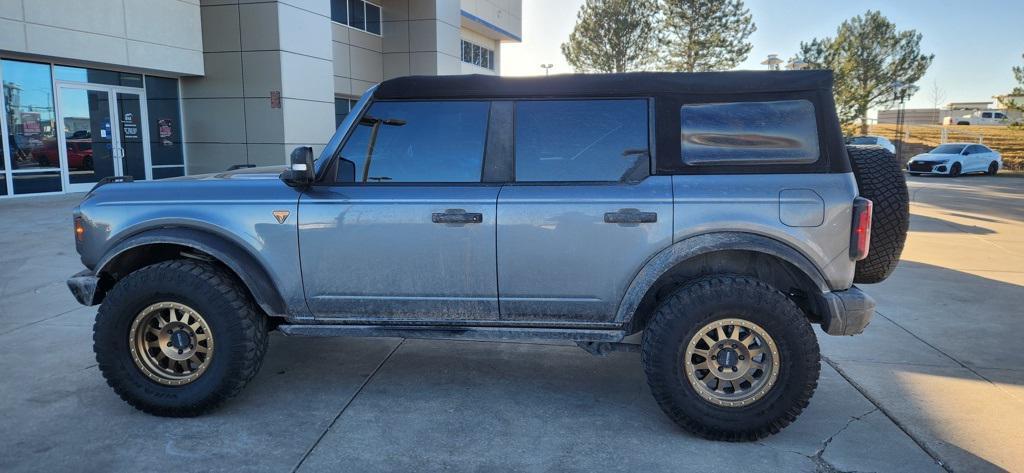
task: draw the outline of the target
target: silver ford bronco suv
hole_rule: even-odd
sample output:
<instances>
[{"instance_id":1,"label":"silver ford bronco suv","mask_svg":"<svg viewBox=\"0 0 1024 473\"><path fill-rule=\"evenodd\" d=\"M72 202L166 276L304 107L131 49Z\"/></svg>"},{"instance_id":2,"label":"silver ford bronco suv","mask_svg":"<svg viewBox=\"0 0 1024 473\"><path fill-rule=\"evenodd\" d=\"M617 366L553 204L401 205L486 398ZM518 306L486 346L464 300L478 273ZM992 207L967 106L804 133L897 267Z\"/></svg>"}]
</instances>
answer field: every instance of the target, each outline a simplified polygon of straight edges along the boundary
<instances>
[{"instance_id":1,"label":"silver ford bronco suv","mask_svg":"<svg viewBox=\"0 0 1024 473\"><path fill-rule=\"evenodd\" d=\"M648 73L511 78L484 76L404 77L383 82L365 93L315 160L312 147L296 148L289 167L257 168L149 182L100 182L73 212L76 246L86 269L67 281L80 303L99 307L94 326L94 348L101 373L116 393L135 408L159 416L194 416L207 412L238 393L260 369L271 329L289 336L361 336L491 340L557 340L574 343L596 355L615 350L638 351L653 396L667 416L684 429L711 440L753 440L779 431L798 417L816 389L821 363L813 324L829 335L855 335L869 324L875 303L853 284L885 280L898 262L907 230L909 196L899 164L886 149L845 147L833 100L830 71L792 72Z\"/></svg>"}]
</instances>

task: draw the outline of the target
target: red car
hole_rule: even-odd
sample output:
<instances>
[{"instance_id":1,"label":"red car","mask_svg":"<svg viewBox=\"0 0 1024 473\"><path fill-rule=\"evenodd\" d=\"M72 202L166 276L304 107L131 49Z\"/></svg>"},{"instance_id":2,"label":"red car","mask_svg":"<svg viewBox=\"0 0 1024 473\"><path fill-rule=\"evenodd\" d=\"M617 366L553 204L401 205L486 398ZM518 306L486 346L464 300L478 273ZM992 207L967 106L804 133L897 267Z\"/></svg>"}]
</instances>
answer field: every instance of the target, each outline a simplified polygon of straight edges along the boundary
<instances>
[{"instance_id":1,"label":"red car","mask_svg":"<svg viewBox=\"0 0 1024 473\"><path fill-rule=\"evenodd\" d=\"M93 164L92 139L66 139L68 166L70 170L93 170ZM39 167L58 167L60 160L58 150L57 141L46 141L41 147L35 149L32 154Z\"/></svg>"}]
</instances>

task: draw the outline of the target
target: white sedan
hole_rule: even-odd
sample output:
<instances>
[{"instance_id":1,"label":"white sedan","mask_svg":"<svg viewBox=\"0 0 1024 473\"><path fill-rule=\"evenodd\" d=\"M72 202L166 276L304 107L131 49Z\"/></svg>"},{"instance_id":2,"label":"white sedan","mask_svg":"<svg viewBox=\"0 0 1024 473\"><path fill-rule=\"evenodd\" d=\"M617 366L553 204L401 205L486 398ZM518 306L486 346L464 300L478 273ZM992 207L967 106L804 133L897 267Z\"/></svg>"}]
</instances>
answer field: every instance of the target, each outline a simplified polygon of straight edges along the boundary
<instances>
[{"instance_id":1,"label":"white sedan","mask_svg":"<svg viewBox=\"0 0 1024 473\"><path fill-rule=\"evenodd\" d=\"M879 136L872 136L866 135L864 136L857 136L849 138L846 142L847 145L852 146L879 146L895 154L895 147L893 143L886 138Z\"/></svg>"},{"instance_id":2,"label":"white sedan","mask_svg":"<svg viewBox=\"0 0 1024 473\"><path fill-rule=\"evenodd\" d=\"M975 173L982 173L994 175L1002 168L1002 159L999 153L981 144L963 143L948 143L940 145L927 153L920 154L910 159L907 165L908 172L912 175L929 174L940 174L955 177L962 174Z\"/></svg>"}]
</instances>

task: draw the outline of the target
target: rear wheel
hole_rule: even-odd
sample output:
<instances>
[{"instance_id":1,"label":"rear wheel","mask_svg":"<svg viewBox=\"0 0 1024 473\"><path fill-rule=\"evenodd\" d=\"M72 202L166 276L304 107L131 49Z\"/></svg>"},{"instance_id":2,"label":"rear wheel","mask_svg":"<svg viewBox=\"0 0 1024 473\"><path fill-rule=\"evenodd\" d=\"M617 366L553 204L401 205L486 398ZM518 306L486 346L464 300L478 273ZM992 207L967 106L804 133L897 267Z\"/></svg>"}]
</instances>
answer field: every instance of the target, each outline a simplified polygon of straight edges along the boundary
<instances>
[{"instance_id":1,"label":"rear wheel","mask_svg":"<svg viewBox=\"0 0 1024 473\"><path fill-rule=\"evenodd\" d=\"M909 195L904 174L894 155L881 148L855 147L848 147L847 150L861 196L871 200L873 205L870 252L866 258L856 263L854 281L863 284L879 283L890 275L897 265L904 246L909 225Z\"/></svg>"},{"instance_id":2,"label":"rear wheel","mask_svg":"<svg viewBox=\"0 0 1024 473\"><path fill-rule=\"evenodd\" d=\"M994 162L991 162L988 168L987 173L988 175L993 176L997 174L999 169L999 166L997 162L993 161Z\"/></svg>"},{"instance_id":3,"label":"rear wheel","mask_svg":"<svg viewBox=\"0 0 1024 473\"><path fill-rule=\"evenodd\" d=\"M267 347L266 318L255 311L247 293L232 276L209 264L185 260L173 260L149 266L130 274L115 285L101 305L94 327L94 348L99 368L108 383L121 398L134 407L150 414L179 417L199 415L216 407L239 392L257 373Z\"/></svg>"},{"instance_id":4,"label":"rear wheel","mask_svg":"<svg viewBox=\"0 0 1024 473\"><path fill-rule=\"evenodd\" d=\"M684 429L704 438L731 441L755 440L778 432L792 422L807 405L816 388L820 369L820 359L817 341L804 313L785 295L762 282L744 276L715 276L694 281L677 290L660 304L645 331L642 346L642 361L652 393L666 415Z\"/></svg>"}]
</instances>

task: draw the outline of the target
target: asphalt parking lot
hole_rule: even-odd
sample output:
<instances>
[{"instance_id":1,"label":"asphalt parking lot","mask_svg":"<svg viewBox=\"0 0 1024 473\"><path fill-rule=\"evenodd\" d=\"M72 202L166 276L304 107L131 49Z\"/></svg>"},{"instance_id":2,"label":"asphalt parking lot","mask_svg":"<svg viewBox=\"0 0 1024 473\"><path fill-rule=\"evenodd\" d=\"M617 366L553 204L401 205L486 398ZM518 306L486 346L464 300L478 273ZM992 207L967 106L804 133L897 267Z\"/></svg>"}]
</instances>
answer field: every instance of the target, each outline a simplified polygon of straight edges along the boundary
<instances>
[{"instance_id":1,"label":"asphalt parking lot","mask_svg":"<svg viewBox=\"0 0 1024 473\"><path fill-rule=\"evenodd\" d=\"M863 287L879 301L875 320L861 337L834 338L819 333L824 359L819 391L798 421L780 434L756 443L714 443L688 436L663 416L648 392L636 353L616 353L601 359L569 345L385 339L302 339L274 335L262 372L237 399L212 414L196 419L161 419L137 412L115 396L98 373L92 351L91 326L95 309L78 306L64 285L64 279L81 268L74 251L69 212L79 195L0 201L0 217L8 226L0 238L0 471L128 471L171 469L189 471L665 471L669 470L860 471L1024 471L1024 346L1024 179L1009 177L916 178L911 178L912 212L911 233L901 266L886 283Z\"/></svg>"}]
</instances>

